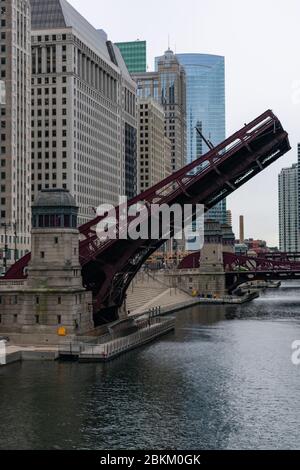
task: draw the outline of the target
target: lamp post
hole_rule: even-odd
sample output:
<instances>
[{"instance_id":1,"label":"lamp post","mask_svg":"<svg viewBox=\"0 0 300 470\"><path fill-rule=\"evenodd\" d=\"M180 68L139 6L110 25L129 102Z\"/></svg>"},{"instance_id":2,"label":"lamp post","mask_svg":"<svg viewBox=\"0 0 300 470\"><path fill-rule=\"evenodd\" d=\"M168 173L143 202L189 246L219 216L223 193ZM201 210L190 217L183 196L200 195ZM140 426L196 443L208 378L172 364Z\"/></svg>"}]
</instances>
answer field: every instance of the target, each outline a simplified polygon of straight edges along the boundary
<instances>
[{"instance_id":1,"label":"lamp post","mask_svg":"<svg viewBox=\"0 0 300 470\"><path fill-rule=\"evenodd\" d=\"M7 231L11 226L11 224L9 223L2 223L1 225L4 229L4 255L3 262L4 274L6 274L7 268L8 249L8 240Z\"/></svg>"},{"instance_id":2,"label":"lamp post","mask_svg":"<svg viewBox=\"0 0 300 470\"><path fill-rule=\"evenodd\" d=\"M14 260L16 263L18 259L18 255L17 240L17 223L16 220L13 224L14 236Z\"/></svg>"}]
</instances>

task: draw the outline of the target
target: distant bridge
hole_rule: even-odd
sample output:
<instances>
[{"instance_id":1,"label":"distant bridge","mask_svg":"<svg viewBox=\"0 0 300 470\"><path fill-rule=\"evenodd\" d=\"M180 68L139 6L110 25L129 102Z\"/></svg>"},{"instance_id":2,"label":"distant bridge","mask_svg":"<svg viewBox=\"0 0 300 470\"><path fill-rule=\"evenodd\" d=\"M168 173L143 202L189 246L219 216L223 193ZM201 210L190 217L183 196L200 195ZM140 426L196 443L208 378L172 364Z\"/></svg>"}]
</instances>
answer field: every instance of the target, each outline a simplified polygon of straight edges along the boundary
<instances>
[{"instance_id":1,"label":"distant bridge","mask_svg":"<svg viewBox=\"0 0 300 470\"><path fill-rule=\"evenodd\" d=\"M256 258L224 252L223 257L224 270L226 278L226 288L230 294L240 285L250 281L259 280L277 280L300 279L300 260L298 254L283 254L278 253L273 257L271 254L269 259L268 254ZM178 270L201 269L201 252L195 252L183 259L179 265ZM292 261L288 258L295 258L299 261Z\"/></svg>"},{"instance_id":2,"label":"distant bridge","mask_svg":"<svg viewBox=\"0 0 300 470\"><path fill-rule=\"evenodd\" d=\"M133 199L129 203L129 207L138 203L153 204L178 204L182 206L186 204L203 204L207 211L262 171L291 149L288 136L277 117L269 110L260 116L204 155ZM148 258L166 242L162 239L136 240L109 240L101 243L94 228L103 219L98 217L79 228L81 237L80 246L80 258L84 286L93 293L94 303L94 317L96 325L116 319L126 296L126 291L139 270ZM25 269L30 260L30 253L13 266L6 274L6 279L23 279L26 275Z\"/></svg>"}]
</instances>

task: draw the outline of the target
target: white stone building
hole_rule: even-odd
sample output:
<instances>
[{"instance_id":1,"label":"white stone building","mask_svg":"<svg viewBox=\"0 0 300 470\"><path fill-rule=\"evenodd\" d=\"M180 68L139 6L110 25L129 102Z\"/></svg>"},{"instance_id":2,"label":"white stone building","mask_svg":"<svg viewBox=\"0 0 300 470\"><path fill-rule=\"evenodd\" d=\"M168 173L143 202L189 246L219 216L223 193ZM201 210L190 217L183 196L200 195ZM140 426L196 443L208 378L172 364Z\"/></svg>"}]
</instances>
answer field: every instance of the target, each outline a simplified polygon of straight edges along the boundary
<instances>
[{"instance_id":1,"label":"white stone building","mask_svg":"<svg viewBox=\"0 0 300 470\"><path fill-rule=\"evenodd\" d=\"M298 198L299 194L298 171L298 165L294 164L291 168L283 168L279 176L279 225L280 251L285 252L300 252L299 222L299 217Z\"/></svg>"},{"instance_id":2,"label":"white stone building","mask_svg":"<svg viewBox=\"0 0 300 470\"><path fill-rule=\"evenodd\" d=\"M136 139L137 128L136 115L136 86L130 77L123 59L117 47L110 42L103 30L97 30L90 24L65 0L31 0L32 14L32 188L33 200L41 189L67 188L75 198L79 208L79 224L85 223L94 216L93 209L104 203L117 204L119 195L135 196L137 184Z\"/></svg>"},{"instance_id":3,"label":"white stone building","mask_svg":"<svg viewBox=\"0 0 300 470\"><path fill-rule=\"evenodd\" d=\"M138 133L138 173L141 193L159 182L171 174L171 149L172 145L170 140L165 137L165 115L163 107L152 98L138 98L138 120L139 124Z\"/></svg>"}]
</instances>

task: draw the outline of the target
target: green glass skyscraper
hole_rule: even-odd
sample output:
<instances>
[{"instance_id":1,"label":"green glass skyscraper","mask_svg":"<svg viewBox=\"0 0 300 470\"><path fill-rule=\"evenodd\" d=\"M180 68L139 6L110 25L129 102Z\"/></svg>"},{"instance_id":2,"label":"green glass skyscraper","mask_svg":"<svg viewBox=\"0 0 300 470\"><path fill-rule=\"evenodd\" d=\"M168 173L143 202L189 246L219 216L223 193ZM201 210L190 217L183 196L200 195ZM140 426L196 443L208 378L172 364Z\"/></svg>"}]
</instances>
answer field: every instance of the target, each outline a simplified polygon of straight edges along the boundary
<instances>
[{"instance_id":1,"label":"green glass skyscraper","mask_svg":"<svg viewBox=\"0 0 300 470\"><path fill-rule=\"evenodd\" d=\"M136 40L138 41L116 43L116 45L119 49L122 55L128 69L129 73L133 74L134 73L142 73L146 72L147 67L146 50L146 41L142 41Z\"/></svg>"}]
</instances>

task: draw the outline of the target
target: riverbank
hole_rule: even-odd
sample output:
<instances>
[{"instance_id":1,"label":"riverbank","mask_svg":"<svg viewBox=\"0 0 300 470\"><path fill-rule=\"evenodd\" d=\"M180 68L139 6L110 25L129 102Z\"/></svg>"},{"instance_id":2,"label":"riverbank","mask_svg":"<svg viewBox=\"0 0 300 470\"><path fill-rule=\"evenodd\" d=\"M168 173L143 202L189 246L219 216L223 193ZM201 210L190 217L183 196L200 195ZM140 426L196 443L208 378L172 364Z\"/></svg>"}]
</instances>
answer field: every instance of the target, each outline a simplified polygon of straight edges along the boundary
<instances>
[{"instance_id":1,"label":"riverbank","mask_svg":"<svg viewBox=\"0 0 300 470\"><path fill-rule=\"evenodd\" d=\"M119 321L109 326L110 333L97 337L91 337L79 338L59 345L42 347L40 346L18 346L7 343L4 354L1 356L0 366L5 366L19 362L30 361L52 361L59 360L66 361L93 362L103 362L110 361L127 352L142 346L157 339L161 336L165 335L171 332L175 329L175 319L171 318L165 319L158 316L149 317L141 314L138 318Z\"/></svg>"},{"instance_id":2,"label":"riverbank","mask_svg":"<svg viewBox=\"0 0 300 470\"><path fill-rule=\"evenodd\" d=\"M0 361L0 367L4 365L9 365L17 362L32 361L50 361L63 360L85 362L105 362L110 361L132 350L154 341L160 337L169 333L175 329L175 318L164 318L182 311L201 305L241 305L250 302L259 297L259 292L252 292L240 297L229 296L225 296L221 298L191 298L187 301L166 307L158 307L135 314L131 314L127 319L118 321L113 324L107 326L107 332L98 336L73 339L69 343L67 342L53 346L24 345L20 346L8 343L6 346L5 356L4 360Z\"/></svg>"},{"instance_id":3,"label":"riverbank","mask_svg":"<svg viewBox=\"0 0 300 470\"><path fill-rule=\"evenodd\" d=\"M163 316L170 315L196 306L203 305L240 305L248 303L258 298L259 298L259 291L254 292L246 293L242 296L227 296L216 298L190 298L190 300L175 305L171 305L166 307L157 306L138 313L132 313L130 316L133 318L137 318L143 315L148 314L152 312L156 312Z\"/></svg>"},{"instance_id":4,"label":"riverbank","mask_svg":"<svg viewBox=\"0 0 300 470\"><path fill-rule=\"evenodd\" d=\"M59 355L59 347L54 347L22 346L8 345L6 347L5 357L0 363L0 367L18 362L27 361L53 361L58 359Z\"/></svg>"},{"instance_id":5,"label":"riverbank","mask_svg":"<svg viewBox=\"0 0 300 470\"><path fill-rule=\"evenodd\" d=\"M279 289L281 286L281 281L265 281L261 280L259 281L252 281L241 285L240 288L242 291L255 290L274 289Z\"/></svg>"}]
</instances>

